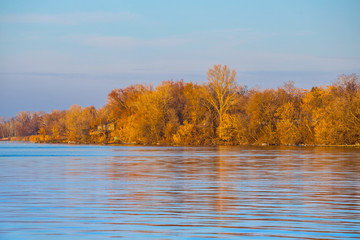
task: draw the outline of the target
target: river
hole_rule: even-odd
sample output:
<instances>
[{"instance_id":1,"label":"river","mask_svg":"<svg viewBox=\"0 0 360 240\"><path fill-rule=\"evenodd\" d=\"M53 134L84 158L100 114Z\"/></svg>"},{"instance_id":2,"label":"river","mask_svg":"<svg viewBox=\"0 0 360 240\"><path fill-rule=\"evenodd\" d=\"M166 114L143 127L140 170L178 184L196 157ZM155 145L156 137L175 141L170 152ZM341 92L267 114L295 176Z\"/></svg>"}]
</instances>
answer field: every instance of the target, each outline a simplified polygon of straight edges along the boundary
<instances>
[{"instance_id":1,"label":"river","mask_svg":"<svg viewBox=\"0 0 360 240\"><path fill-rule=\"evenodd\" d=\"M210 238L227 239L360 239L360 148L308 147L196 147L108 146L33 144L17 142L0 142L0 240L95 239L206 239Z\"/></svg>"}]
</instances>

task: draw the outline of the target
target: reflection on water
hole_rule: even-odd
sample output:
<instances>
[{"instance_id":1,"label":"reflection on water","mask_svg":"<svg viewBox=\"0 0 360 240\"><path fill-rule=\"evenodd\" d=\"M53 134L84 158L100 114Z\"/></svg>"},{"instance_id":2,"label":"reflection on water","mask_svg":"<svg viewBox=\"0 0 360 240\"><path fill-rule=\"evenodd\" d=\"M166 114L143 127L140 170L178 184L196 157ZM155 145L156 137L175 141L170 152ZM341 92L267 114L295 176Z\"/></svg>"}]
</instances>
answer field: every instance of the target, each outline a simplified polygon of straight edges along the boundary
<instances>
[{"instance_id":1,"label":"reflection on water","mask_svg":"<svg viewBox=\"0 0 360 240\"><path fill-rule=\"evenodd\" d=\"M204 238L237 239L360 239L360 149L281 147L219 147L215 148L163 147L37 145L34 144L0 143L0 239L104 239L122 237L129 239L191 239Z\"/></svg>"}]
</instances>

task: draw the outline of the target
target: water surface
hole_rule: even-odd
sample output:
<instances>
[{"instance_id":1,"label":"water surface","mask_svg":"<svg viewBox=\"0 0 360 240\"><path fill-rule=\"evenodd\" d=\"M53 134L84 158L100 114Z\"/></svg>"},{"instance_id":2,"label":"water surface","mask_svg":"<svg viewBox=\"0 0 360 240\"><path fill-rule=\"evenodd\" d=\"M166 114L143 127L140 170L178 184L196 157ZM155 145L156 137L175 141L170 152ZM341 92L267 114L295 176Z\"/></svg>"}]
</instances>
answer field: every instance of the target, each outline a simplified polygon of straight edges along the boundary
<instances>
[{"instance_id":1,"label":"water surface","mask_svg":"<svg viewBox=\"0 0 360 240\"><path fill-rule=\"evenodd\" d=\"M227 239L360 239L360 149L341 148L287 147L155 147L133 146L79 146L0 142L0 239L24 239L28 240L57 239L204 239L212 238Z\"/></svg>"}]
</instances>

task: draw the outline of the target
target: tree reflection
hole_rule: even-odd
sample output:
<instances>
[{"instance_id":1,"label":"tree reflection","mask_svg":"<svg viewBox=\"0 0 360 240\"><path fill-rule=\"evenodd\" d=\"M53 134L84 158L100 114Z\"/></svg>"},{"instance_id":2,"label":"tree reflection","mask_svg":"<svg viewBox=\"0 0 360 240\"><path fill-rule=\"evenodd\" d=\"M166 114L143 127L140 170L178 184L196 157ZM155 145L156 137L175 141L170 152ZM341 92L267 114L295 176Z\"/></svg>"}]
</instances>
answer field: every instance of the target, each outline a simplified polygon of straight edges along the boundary
<instances>
[{"instance_id":1,"label":"tree reflection","mask_svg":"<svg viewBox=\"0 0 360 240\"><path fill-rule=\"evenodd\" d=\"M350 151L344 151L324 148L262 147L221 147L203 148L169 148L152 152L151 148L144 156L116 157L110 158L107 175L111 181L113 190L109 197L109 203L119 208L120 212L130 215L142 214L149 211L154 215L162 214L153 221L158 221L164 217L181 225L178 218L191 224L209 225L224 228L230 226L245 227L251 229L269 229L270 225L284 229L295 230L294 222L312 223L314 229L326 225L330 219L359 219L359 171L358 150Z\"/></svg>"}]
</instances>

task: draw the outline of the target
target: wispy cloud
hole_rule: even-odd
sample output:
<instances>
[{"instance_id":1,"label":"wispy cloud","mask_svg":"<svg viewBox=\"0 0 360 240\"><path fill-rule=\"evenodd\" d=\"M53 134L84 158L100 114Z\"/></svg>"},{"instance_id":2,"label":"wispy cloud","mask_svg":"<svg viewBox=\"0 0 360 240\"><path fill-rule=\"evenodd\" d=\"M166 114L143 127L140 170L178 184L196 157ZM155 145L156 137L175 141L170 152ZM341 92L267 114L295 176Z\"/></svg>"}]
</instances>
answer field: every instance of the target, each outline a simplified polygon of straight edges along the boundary
<instances>
[{"instance_id":1,"label":"wispy cloud","mask_svg":"<svg viewBox=\"0 0 360 240\"><path fill-rule=\"evenodd\" d=\"M99 22L112 22L132 20L138 18L138 15L128 12L111 12L113 13L105 12L79 12L77 13L73 13L51 14L35 14L31 13L27 14L16 14L0 15L0 23L21 23L44 24L77 24Z\"/></svg>"},{"instance_id":2,"label":"wispy cloud","mask_svg":"<svg viewBox=\"0 0 360 240\"><path fill-rule=\"evenodd\" d=\"M169 47L182 45L189 42L189 39L179 38L170 38L146 39L142 39L133 37L125 36L72 36L67 38L89 46L104 48L115 49L130 49L144 47Z\"/></svg>"},{"instance_id":3,"label":"wispy cloud","mask_svg":"<svg viewBox=\"0 0 360 240\"><path fill-rule=\"evenodd\" d=\"M117 35L118 36L94 35L90 36L84 35L77 35L64 37L65 40L75 41L75 42L90 46L111 49L130 49L142 47L170 47L179 46L187 44L192 49L196 48L205 49L212 48L214 51L214 45L222 49L240 45L244 42L251 41L243 36L250 33L247 29L229 29L227 30L199 31L165 37L148 39L131 36ZM254 36L251 32L251 40L259 38L259 36Z\"/></svg>"}]
</instances>

